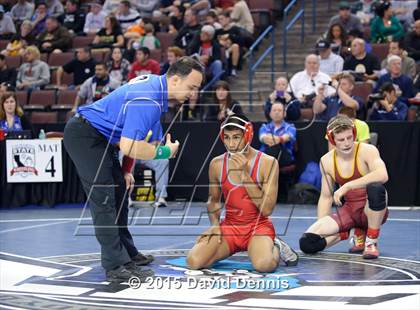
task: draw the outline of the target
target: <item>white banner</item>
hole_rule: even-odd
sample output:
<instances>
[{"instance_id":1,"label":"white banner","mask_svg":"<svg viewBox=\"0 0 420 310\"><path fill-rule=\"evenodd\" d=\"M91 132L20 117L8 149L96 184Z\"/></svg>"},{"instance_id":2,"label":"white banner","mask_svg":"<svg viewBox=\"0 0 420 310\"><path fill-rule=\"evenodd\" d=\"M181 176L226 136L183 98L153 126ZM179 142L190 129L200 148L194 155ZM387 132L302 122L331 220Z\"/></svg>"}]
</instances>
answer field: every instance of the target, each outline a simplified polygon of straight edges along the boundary
<instances>
[{"instance_id":1,"label":"white banner","mask_svg":"<svg viewBox=\"0 0 420 310\"><path fill-rule=\"evenodd\" d=\"M7 175L7 183L22 183L45 182L63 182L62 151L61 140L37 140L6 140L6 147Z\"/></svg>"}]
</instances>

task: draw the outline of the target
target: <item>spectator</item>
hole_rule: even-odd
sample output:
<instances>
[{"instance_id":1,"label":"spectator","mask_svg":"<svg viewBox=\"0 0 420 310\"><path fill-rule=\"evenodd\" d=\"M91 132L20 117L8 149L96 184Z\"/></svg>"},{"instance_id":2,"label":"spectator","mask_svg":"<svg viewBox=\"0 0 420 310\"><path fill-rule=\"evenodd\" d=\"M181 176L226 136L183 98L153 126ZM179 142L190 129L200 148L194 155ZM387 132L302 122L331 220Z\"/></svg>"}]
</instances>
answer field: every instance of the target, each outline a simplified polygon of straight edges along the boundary
<instances>
[{"instance_id":1,"label":"spectator","mask_svg":"<svg viewBox=\"0 0 420 310\"><path fill-rule=\"evenodd\" d=\"M206 24L213 26L216 30L217 33L217 30L222 28L222 26L218 21L218 16L215 10L211 10L207 13L205 25Z\"/></svg>"},{"instance_id":2,"label":"spectator","mask_svg":"<svg viewBox=\"0 0 420 310\"><path fill-rule=\"evenodd\" d=\"M233 0L215 0L214 2L215 8L216 6L217 11L230 11L232 10L235 3L235 1Z\"/></svg>"},{"instance_id":3,"label":"spectator","mask_svg":"<svg viewBox=\"0 0 420 310\"><path fill-rule=\"evenodd\" d=\"M137 20L141 18L138 12L132 8L131 7L130 1L126 0L120 2L116 16L117 19L123 31L127 30L130 27L136 24Z\"/></svg>"},{"instance_id":4,"label":"spectator","mask_svg":"<svg viewBox=\"0 0 420 310\"><path fill-rule=\"evenodd\" d=\"M236 23L236 25L245 29L252 34L254 33L254 22L251 14L247 4L244 0L234 0L235 3L232 11L230 16L232 21Z\"/></svg>"},{"instance_id":5,"label":"spectator","mask_svg":"<svg viewBox=\"0 0 420 310\"><path fill-rule=\"evenodd\" d=\"M44 53L59 53L64 52L71 48L72 43L72 39L67 29L59 24L58 19L50 15L45 22L45 30L37 36L37 39L40 51Z\"/></svg>"},{"instance_id":6,"label":"spectator","mask_svg":"<svg viewBox=\"0 0 420 310\"><path fill-rule=\"evenodd\" d=\"M209 121L218 121L223 122L229 115L236 114L243 115L242 109L238 101L233 100L231 96L229 84L225 81L218 81L214 87L214 101L209 107L205 119Z\"/></svg>"},{"instance_id":7,"label":"spectator","mask_svg":"<svg viewBox=\"0 0 420 310\"><path fill-rule=\"evenodd\" d=\"M349 74L344 73L339 76L338 83L336 81L335 85L338 87L336 95L324 97L322 88L319 94L315 99L314 104L314 112L316 115L317 120L328 121L333 117L337 115L339 109L345 106L355 110L361 110L364 104L362 99L356 96L352 95L353 90L355 85L355 80L353 76Z\"/></svg>"},{"instance_id":8,"label":"spectator","mask_svg":"<svg viewBox=\"0 0 420 310\"><path fill-rule=\"evenodd\" d=\"M160 5L160 0L144 0L142 1L135 1L137 6L137 10L139 11L141 18L151 18L154 11L158 9Z\"/></svg>"},{"instance_id":9,"label":"spectator","mask_svg":"<svg viewBox=\"0 0 420 310\"><path fill-rule=\"evenodd\" d=\"M170 8L170 14L169 12L170 20L169 32L173 33L177 33L184 25L184 11L185 11L183 6L179 6L173 5Z\"/></svg>"},{"instance_id":10,"label":"spectator","mask_svg":"<svg viewBox=\"0 0 420 310\"><path fill-rule=\"evenodd\" d=\"M108 15L112 14L116 14L117 13L120 2L120 0L105 0L105 2L101 1L103 2L103 8L104 12Z\"/></svg>"},{"instance_id":11,"label":"spectator","mask_svg":"<svg viewBox=\"0 0 420 310\"><path fill-rule=\"evenodd\" d=\"M16 29L12 19L8 14L5 14L5 11L2 5L0 5L0 39L10 39L12 35L16 33Z\"/></svg>"},{"instance_id":12,"label":"spectator","mask_svg":"<svg viewBox=\"0 0 420 310\"><path fill-rule=\"evenodd\" d=\"M30 20L34 12L34 4L26 0L18 0L16 4L12 7L10 14L15 23L19 24L20 25L23 21L28 20Z\"/></svg>"},{"instance_id":13,"label":"spectator","mask_svg":"<svg viewBox=\"0 0 420 310\"><path fill-rule=\"evenodd\" d=\"M187 55L195 55L199 57L200 61L206 68L206 72L211 74L213 79L216 80L220 79L223 72L223 65L221 61L221 51L220 46L215 38L215 30L212 26L208 25L204 25L201 29L199 36L199 38L194 39L189 49L187 49Z\"/></svg>"},{"instance_id":14,"label":"spectator","mask_svg":"<svg viewBox=\"0 0 420 310\"><path fill-rule=\"evenodd\" d=\"M95 60L92 58L90 48L88 47L84 47L76 49L76 57L72 60L63 66L58 68L57 73L57 86L60 88L67 88L62 86L62 81L63 73L73 74L73 85L67 85L71 88L75 88L79 90L84 81L93 76L95 71Z\"/></svg>"},{"instance_id":15,"label":"spectator","mask_svg":"<svg viewBox=\"0 0 420 310\"><path fill-rule=\"evenodd\" d=\"M107 63L107 66L110 77L115 80L123 84L128 81L128 74L131 68L131 66L128 60L124 58L123 59L123 54L121 48L117 47L113 47L110 57L110 58Z\"/></svg>"},{"instance_id":16,"label":"spectator","mask_svg":"<svg viewBox=\"0 0 420 310\"><path fill-rule=\"evenodd\" d=\"M401 24L398 20L393 14L390 2L381 2L376 9L376 17L372 20L371 25L371 31L370 35L371 37L371 42L376 43L383 43L392 41L394 39L399 39L404 36L404 32L403 28Z\"/></svg>"},{"instance_id":17,"label":"spectator","mask_svg":"<svg viewBox=\"0 0 420 310\"><path fill-rule=\"evenodd\" d=\"M95 66L95 75L87 79L81 86L75 101L72 111L75 112L80 105L86 105L96 101L104 97L120 86L119 82L112 79L108 74L107 68L105 63L97 63Z\"/></svg>"},{"instance_id":18,"label":"spectator","mask_svg":"<svg viewBox=\"0 0 420 310\"><path fill-rule=\"evenodd\" d=\"M376 86L374 90L375 93L379 91L382 86L385 82L389 82L393 83L397 93L400 98L404 103L408 104L408 99L415 96L413 88L413 82L411 78L406 75L402 74L402 61L400 57L395 55L392 55L387 58L388 62L387 70L388 68L388 73L380 77Z\"/></svg>"},{"instance_id":19,"label":"spectator","mask_svg":"<svg viewBox=\"0 0 420 310\"><path fill-rule=\"evenodd\" d=\"M10 84L13 88L16 84L17 73L14 68L8 68L7 64L6 63L5 56L0 54L0 84Z\"/></svg>"},{"instance_id":20,"label":"spectator","mask_svg":"<svg viewBox=\"0 0 420 310\"><path fill-rule=\"evenodd\" d=\"M10 39L10 41L6 47L7 48L0 53L7 56L22 56L24 51L27 46L35 44L35 37L31 33L32 29L32 25L30 21L26 20L20 25L20 31Z\"/></svg>"},{"instance_id":21,"label":"spectator","mask_svg":"<svg viewBox=\"0 0 420 310\"><path fill-rule=\"evenodd\" d=\"M410 27L410 26L414 21L413 17L413 13L420 3L416 0L391 0L395 17L399 20L406 30Z\"/></svg>"},{"instance_id":22,"label":"spectator","mask_svg":"<svg viewBox=\"0 0 420 310\"><path fill-rule=\"evenodd\" d=\"M84 11L78 9L78 4L77 0L67 0L65 7L65 12L58 17L58 19L63 26L68 29L69 33L72 35L77 35L83 33L84 24L85 24L86 15Z\"/></svg>"},{"instance_id":23,"label":"spectator","mask_svg":"<svg viewBox=\"0 0 420 310\"><path fill-rule=\"evenodd\" d=\"M326 36L326 41L330 42L331 48L334 53L340 55L342 54L342 50L344 50L347 44L347 34L345 30L341 24L337 23L338 24L332 24L329 29Z\"/></svg>"},{"instance_id":24,"label":"spectator","mask_svg":"<svg viewBox=\"0 0 420 310\"><path fill-rule=\"evenodd\" d=\"M36 36L45 30L45 24L46 20L49 15L48 11L47 10L47 6L45 2L39 2L36 8L35 13L32 17L31 21L32 23L33 28L32 32L34 36Z\"/></svg>"},{"instance_id":25,"label":"spectator","mask_svg":"<svg viewBox=\"0 0 420 310\"><path fill-rule=\"evenodd\" d=\"M298 100L293 100L292 95L288 90L288 82L287 78L283 77L279 77L276 81L274 91L270 95L266 102L264 108L264 112L266 117L270 122L270 116L271 106L275 103L281 103L285 106L286 116L286 121L297 121L300 117L300 105Z\"/></svg>"},{"instance_id":26,"label":"spectator","mask_svg":"<svg viewBox=\"0 0 420 310\"><path fill-rule=\"evenodd\" d=\"M396 95L396 91L392 83L393 82L386 82L381 86L380 93L386 97L382 100L376 101L373 105L372 111L370 115L370 120L402 121L406 119L408 109L406 104Z\"/></svg>"},{"instance_id":27,"label":"spectator","mask_svg":"<svg viewBox=\"0 0 420 310\"><path fill-rule=\"evenodd\" d=\"M138 46L134 46L134 48L142 47L146 47L150 50L152 50L160 48L160 40L155 36L154 31L154 26L150 23L149 23L144 26L145 34L138 42Z\"/></svg>"},{"instance_id":28,"label":"spectator","mask_svg":"<svg viewBox=\"0 0 420 310\"><path fill-rule=\"evenodd\" d=\"M105 18L105 25L96 35L92 43L92 48L97 49L109 49L113 47L124 47L124 38L119 24L116 18L112 15Z\"/></svg>"},{"instance_id":29,"label":"spectator","mask_svg":"<svg viewBox=\"0 0 420 310\"><path fill-rule=\"evenodd\" d=\"M403 45L404 44L402 40L393 40L393 41L389 43L389 52L388 57L394 55L399 56L402 60L402 66L401 73L405 75L406 75L412 79L414 79L416 72L416 64L414 60L410 57L408 57ZM384 59L381 64L381 68L385 69L386 68L388 64L388 60Z\"/></svg>"},{"instance_id":30,"label":"spectator","mask_svg":"<svg viewBox=\"0 0 420 310\"><path fill-rule=\"evenodd\" d=\"M145 31L144 26L145 28L145 23L144 19L138 19L136 24L133 25L127 29L124 33L124 38L128 39L127 48L131 48L133 42L136 40L140 39L141 37L145 35Z\"/></svg>"},{"instance_id":31,"label":"spectator","mask_svg":"<svg viewBox=\"0 0 420 310\"><path fill-rule=\"evenodd\" d=\"M24 53L24 62L19 68L17 78L16 88L20 90L26 89L28 90L39 89L46 85L50 82L50 72L48 64L40 60L40 53L39 49L35 46L28 46Z\"/></svg>"},{"instance_id":32,"label":"spectator","mask_svg":"<svg viewBox=\"0 0 420 310\"><path fill-rule=\"evenodd\" d=\"M363 39L356 38L352 41L351 46L351 53L353 54L346 58L344 65L344 70L352 71L355 73L356 81L363 81L376 80L377 76L375 72L380 70L380 64L378 59L375 55L365 52L365 43Z\"/></svg>"},{"instance_id":33,"label":"spectator","mask_svg":"<svg viewBox=\"0 0 420 310\"><path fill-rule=\"evenodd\" d=\"M318 70L320 65L318 55L311 54L306 57L305 62L305 70L299 72L294 75L290 81L288 90L293 93L294 97L298 99L301 107L306 108L312 107L314 98L318 93L319 88L324 85L328 85L324 87L325 91L325 96L330 96L335 93L335 89L327 84L331 83L331 79L328 75Z\"/></svg>"},{"instance_id":34,"label":"spectator","mask_svg":"<svg viewBox=\"0 0 420 310\"><path fill-rule=\"evenodd\" d=\"M25 116L23 110L19 104L18 105L16 94L13 92L6 92L1 96L0 101L0 129L1 129L7 132L9 131L13 131L32 130L32 126Z\"/></svg>"},{"instance_id":35,"label":"spectator","mask_svg":"<svg viewBox=\"0 0 420 310\"><path fill-rule=\"evenodd\" d=\"M362 25L360 19L355 15L350 13L350 5L346 2L344 1L340 3L339 8L339 14L334 16L330 19L329 25L329 29L333 24L337 24L337 23L341 24L347 33L354 29L359 29L357 30L363 31Z\"/></svg>"},{"instance_id":36,"label":"spectator","mask_svg":"<svg viewBox=\"0 0 420 310\"><path fill-rule=\"evenodd\" d=\"M325 73L331 76L342 72L344 61L342 57L332 52L329 41L324 40L319 40L316 45L317 52L319 53L320 71Z\"/></svg>"},{"instance_id":37,"label":"spectator","mask_svg":"<svg viewBox=\"0 0 420 310\"><path fill-rule=\"evenodd\" d=\"M408 56L413 58L416 62L420 62L420 20L418 20L414 23L413 30L414 31L407 33L407 34L405 38L405 46L408 53Z\"/></svg>"},{"instance_id":38,"label":"spectator","mask_svg":"<svg viewBox=\"0 0 420 310\"><path fill-rule=\"evenodd\" d=\"M90 12L87 14L85 24L83 29L84 33L89 34L96 34L100 29L104 28L105 24L106 14L102 9L102 6L99 1L95 2L92 2L90 8Z\"/></svg>"},{"instance_id":39,"label":"spectator","mask_svg":"<svg viewBox=\"0 0 420 310\"><path fill-rule=\"evenodd\" d=\"M354 39L359 38L363 40L365 44L365 49L366 53L372 53L373 50L371 44L364 38L364 34L360 30L356 29L349 31L347 38L347 44L348 50L347 50L345 55L350 54L351 54L351 43L352 43Z\"/></svg>"},{"instance_id":40,"label":"spectator","mask_svg":"<svg viewBox=\"0 0 420 310\"><path fill-rule=\"evenodd\" d=\"M196 12L194 12L190 9L186 9L184 16L184 25L179 31L174 41L175 45L183 49L187 49L189 46L192 40L201 29L201 25L198 23L197 16Z\"/></svg>"},{"instance_id":41,"label":"spectator","mask_svg":"<svg viewBox=\"0 0 420 310\"><path fill-rule=\"evenodd\" d=\"M57 17L64 13L64 8L60 0L46 0L45 2L48 9L48 15L51 16L58 18Z\"/></svg>"},{"instance_id":42,"label":"spectator","mask_svg":"<svg viewBox=\"0 0 420 310\"><path fill-rule=\"evenodd\" d=\"M167 60L163 65L160 73L161 75L165 74L168 70L170 66L182 57L186 55L185 54L183 50L176 46L171 46L173 47L169 47L167 51Z\"/></svg>"},{"instance_id":43,"label":"spectator","mask_svg":"<svg viewBox=\"0 0 420 310\"><path fill-rule=\"evenodd\" d=\"M160 72L160 65L156 60L150 59L149 60L150 54L150 50L146 47L142 47L136 51L136 60L132 65L131 69L128 75L128 80L130 80L140 75L147 74L157 74L157 76Z\"/></svg>"},{"instance_id":44,"label":"spectator","mask_svg":"<svg viewBox=\"0 0 420 310\"><path fill-rule=\"evenodd\" d=\"M283 103L276 103L271 106L270 114L271 122L261 126L259 132L259 140L261 144L260 150L273 157L278 158L280 167L288 166L294 162L294 156L293 151L296 140L296 129L294 125L284 121L286 112Z\"/></svg>"}]
</instances>

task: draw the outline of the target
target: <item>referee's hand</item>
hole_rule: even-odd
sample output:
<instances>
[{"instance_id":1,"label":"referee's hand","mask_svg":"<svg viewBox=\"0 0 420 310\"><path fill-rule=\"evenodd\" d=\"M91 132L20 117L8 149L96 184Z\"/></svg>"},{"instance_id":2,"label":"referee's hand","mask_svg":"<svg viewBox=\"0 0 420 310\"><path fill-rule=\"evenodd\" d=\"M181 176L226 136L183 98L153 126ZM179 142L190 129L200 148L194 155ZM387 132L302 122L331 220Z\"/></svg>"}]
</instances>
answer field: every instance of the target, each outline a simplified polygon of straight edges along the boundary
<instances>
[{"instance_id":1,"label":"referee's hand","mask_svg":"<svg viewBox=\"0 0 420 310\"><path fill-rule=\"evenodd\" d=\"M178 151L179 145L179 141L177 140L174 142L171 141L171 135L168 133L166 137L166 142L165 146L168 146L171 150L171 154L170 158L174 158L176 155Z\"/></svg>"}]
</instances>

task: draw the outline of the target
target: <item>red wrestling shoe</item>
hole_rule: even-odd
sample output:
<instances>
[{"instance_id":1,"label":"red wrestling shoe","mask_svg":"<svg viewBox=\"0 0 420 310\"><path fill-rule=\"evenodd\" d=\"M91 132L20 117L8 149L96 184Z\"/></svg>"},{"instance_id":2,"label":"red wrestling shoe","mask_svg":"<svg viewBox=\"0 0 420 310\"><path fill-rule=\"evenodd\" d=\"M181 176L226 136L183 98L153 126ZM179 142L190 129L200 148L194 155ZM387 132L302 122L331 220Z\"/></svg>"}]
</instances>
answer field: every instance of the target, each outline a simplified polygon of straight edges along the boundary
<instances>
[{"instance_id":1,"label":"red wrestling shoe","mask_svg":"<svg viewBox=\"0 0 420 310\"><path fill-rule=\"evenodd\" d=\"M354 231L354 235L352 237L350 241L351 246L348 251L350 253L360 253L360 254L364 251L365 247L366 232L360 229Z\"/></svg>"},{"instance_id":2,"label":"red wrestling shoe","mask_svg":"<svg viewBox=\"0 0 420 310\"><path fill-rule=\"evenodd\" d=\"M374 259L378 258L379 254L379 252L377 246L377 240L373 239L367 239L363 253L363 258L366 259Z\"/></svg>"}]
</instances>

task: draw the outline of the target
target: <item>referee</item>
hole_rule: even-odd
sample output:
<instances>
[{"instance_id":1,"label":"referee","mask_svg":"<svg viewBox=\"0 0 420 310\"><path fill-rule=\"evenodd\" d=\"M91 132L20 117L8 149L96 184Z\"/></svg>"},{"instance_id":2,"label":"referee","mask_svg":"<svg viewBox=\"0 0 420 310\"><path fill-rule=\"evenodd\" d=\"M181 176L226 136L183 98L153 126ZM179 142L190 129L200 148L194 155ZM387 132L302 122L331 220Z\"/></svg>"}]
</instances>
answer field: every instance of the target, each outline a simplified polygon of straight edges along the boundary
<instances>
[{"instance_id":1,"label":"referee","mask_svg":"<svg viewBox=\"0 0 420 310\"><path fill-rule=\"evenodd\" d=\"M150 264L154 256L141 254L134 245L133 239L127 227L128 217L128 198L127 191L131 189L134 183L134 178L131 172L135 158L145 160L174 158L180 145L178 141L172 142L168 133L165 146L159 143L162 139L161 114L167 111L169 102L182 104L197 92L203 80L204 69L200 63L191 57L182 57L170 67L166 75L143 75L133 79L105 97L87 106L80 107L75 115L66 125L64 132L64 145L76 167L87 198L95 230L95 235L101 247L101 263L106 272L107 281L125 281L134 276L144 279L155 274L149 269L143 269L139 266ZM119 149L124 154L122 168L118 159Z\"/></svg>"}]
</instances>

